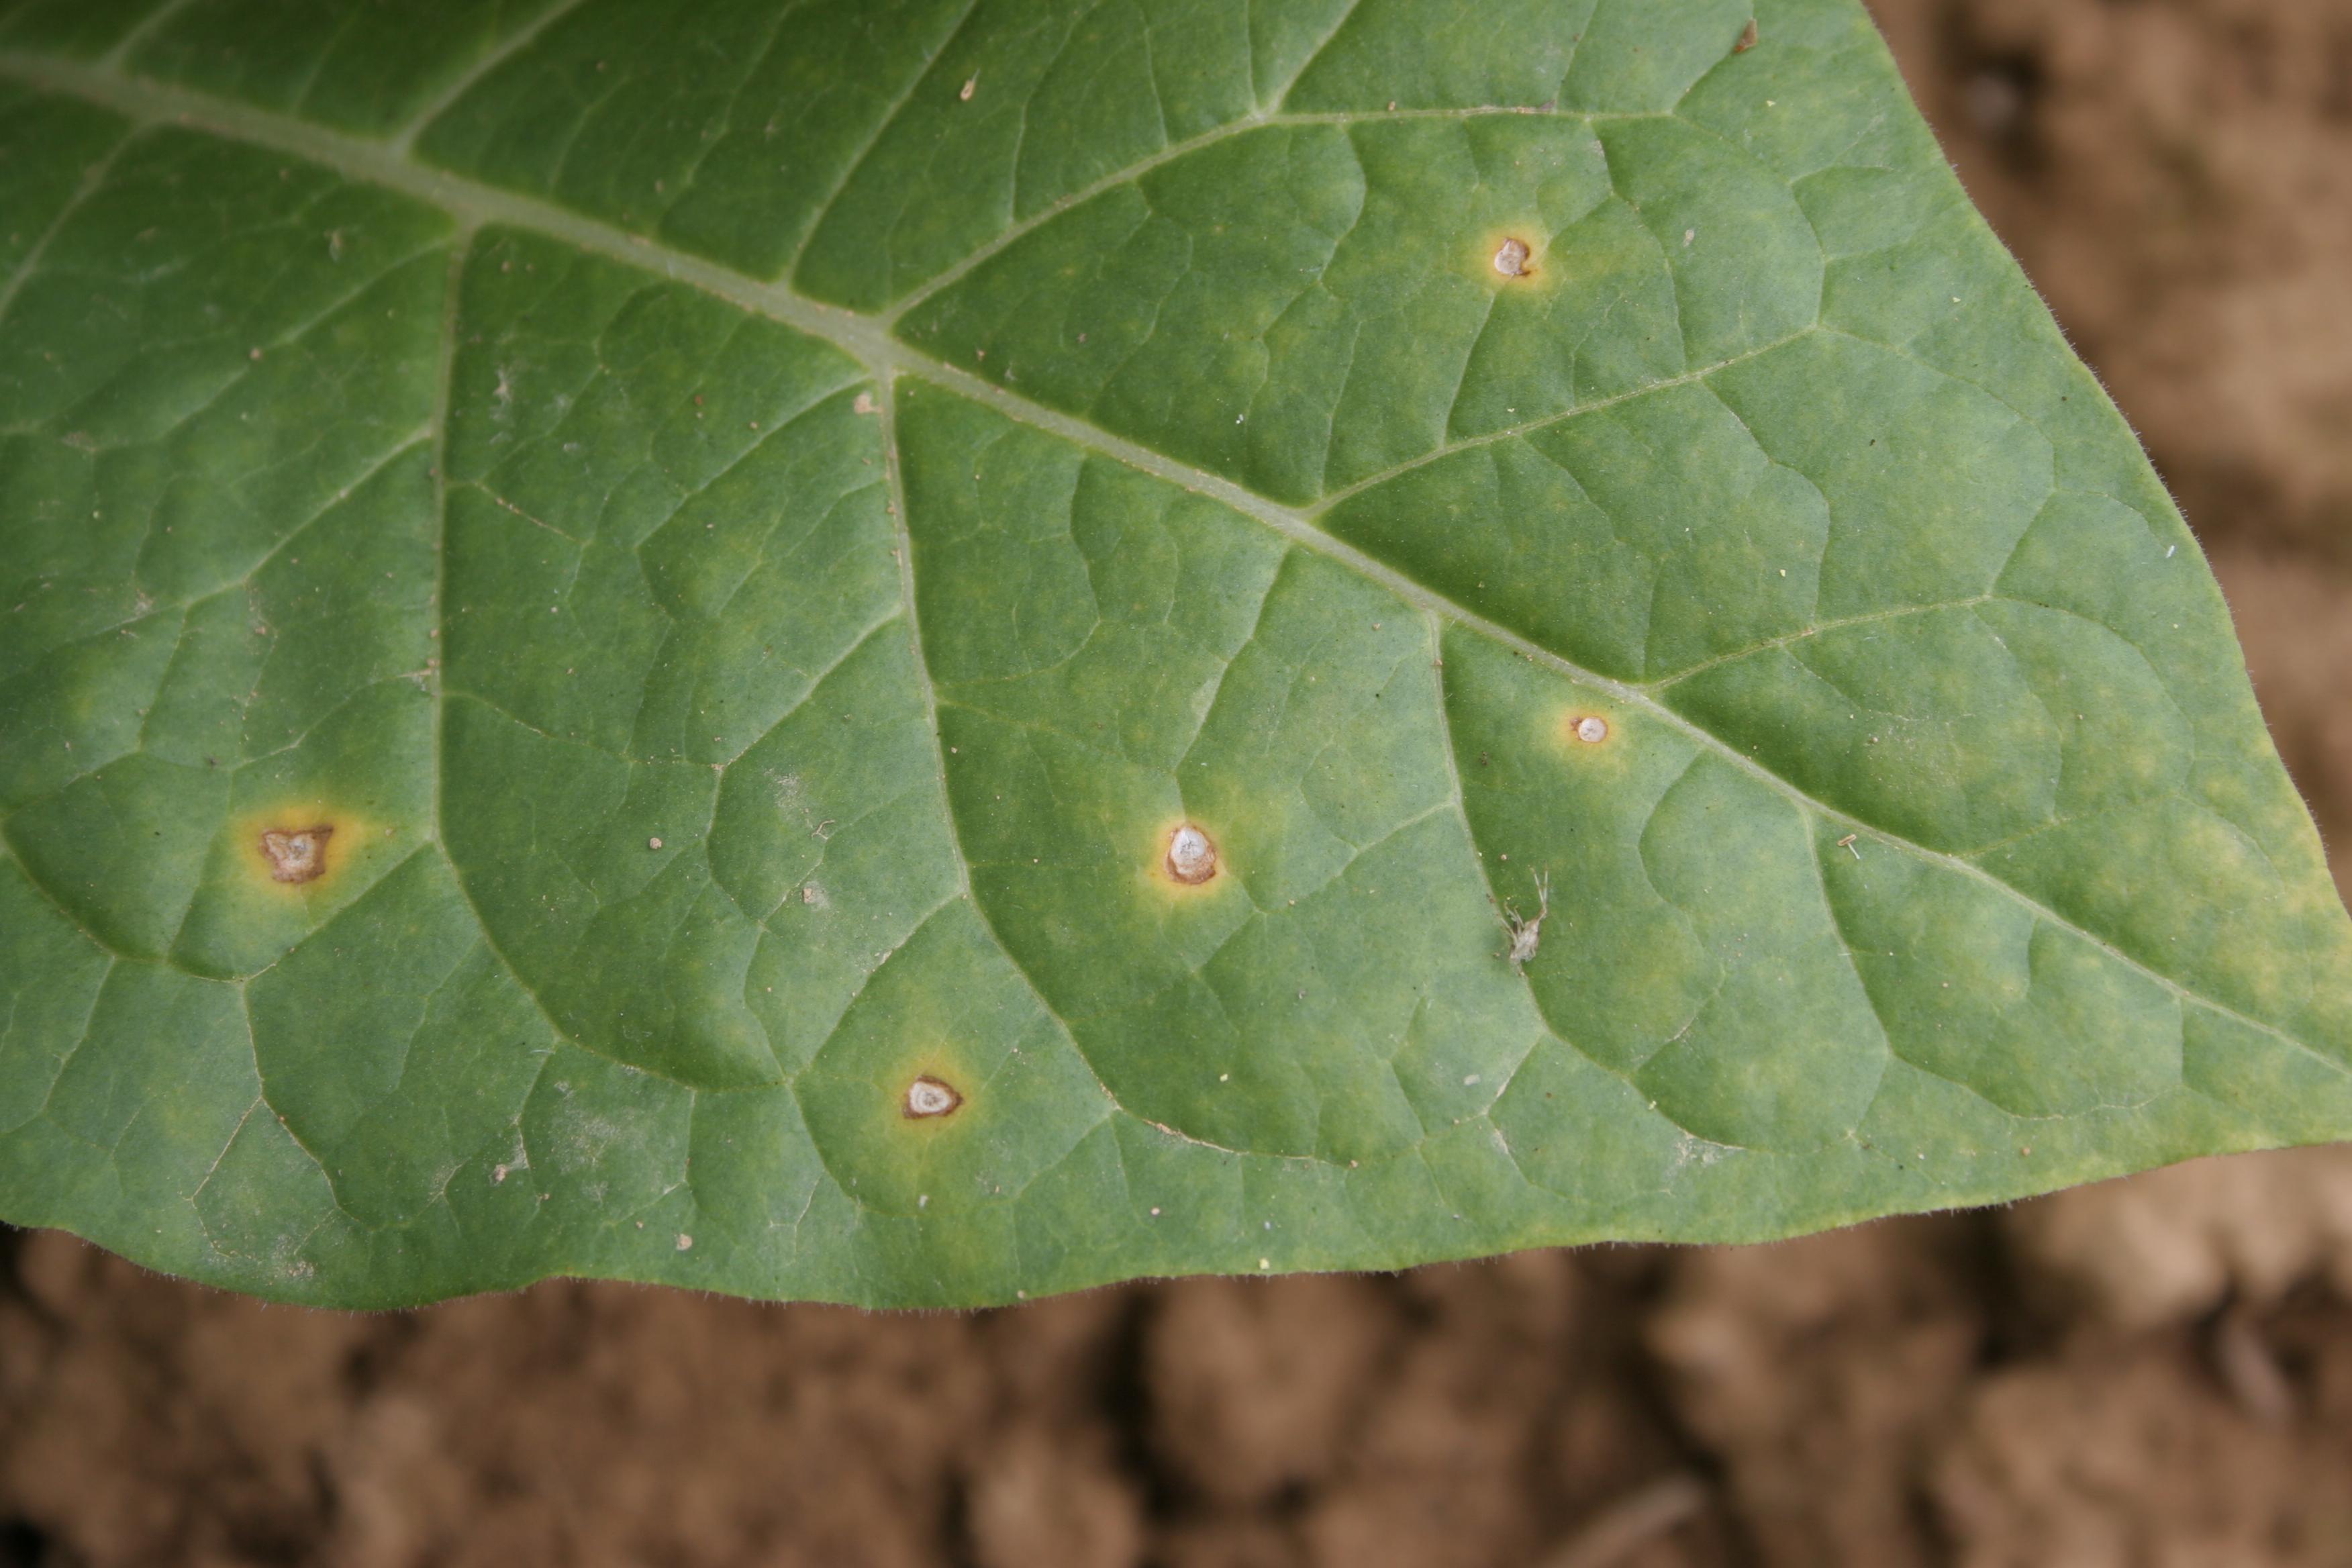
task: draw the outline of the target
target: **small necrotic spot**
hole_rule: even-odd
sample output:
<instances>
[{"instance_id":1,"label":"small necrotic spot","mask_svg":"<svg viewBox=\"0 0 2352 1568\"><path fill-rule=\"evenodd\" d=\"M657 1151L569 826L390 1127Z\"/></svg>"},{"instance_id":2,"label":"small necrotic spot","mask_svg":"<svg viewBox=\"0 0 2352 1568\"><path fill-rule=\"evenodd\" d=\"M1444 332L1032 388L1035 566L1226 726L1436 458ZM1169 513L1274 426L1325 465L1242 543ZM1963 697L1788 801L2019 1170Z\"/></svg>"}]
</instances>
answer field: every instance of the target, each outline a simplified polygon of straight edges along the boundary
<instances>
[{"instance_id":1,"label":"small necrotic spot","mask_svg":"<svg viewBox=\"0 0 2352 1568\"><path fill-rule=\"evenodd\" d=\"M297 884L315 879L326 870L326 845L333 831L331 826L321 825L299 829L265 829L260 836L260 847L274 881Z\"/></svg>"},{"instance_id":2,"label":"small necrotic spot","mask_svg":"<svg viewBox=\"0 0 2352 1568\"><path fill-rule=\"evenodd\" d=\"M1213 843L1198 826L1187 823L1178 826L1171 834L1166 856L1166 867L1171 877L1180 883L1192 886L1204 883L1216 875L1218 868L1217 853Z\"/></svg>"},{"instance_id":3,"label":"small necrotic spot","mask_svg":"<svg viewBox=\"0 0 2352 1568\"><path fill-rule=\"evenodd\" d=\"M1588 715L1578 720L1572 729L1578 739L1588 743L1597 744L1608 739L1610 730L1606 721L1596 715Z\"/></svg>"},{"instance_id":4,"label":"small necrotic spot","mask_svg":"<svg viewBox=\"0 0 2352 1568\"><path fill-rule=\"evenodd\" d=\"M1533 271L1530 248L1525 242L1516 237L1506 237L1495 252L1492 261L1495 270L1505 278L1517 278L1530 275Z\"/></svg>"},{"instance_id":5,"label":"small necrotic spot","mask_svg":"<svg viewBox=\"0 0 2352 1568\"><path fill-rule=\"evenodd\" d=\"M962 1097L949 1085L934 1078L926 1075L918 1077L909 1083L905 1094L902 1114L908 1119L929 1119L950 1115L961 1106Z\"/></svg>"}]
</instances>

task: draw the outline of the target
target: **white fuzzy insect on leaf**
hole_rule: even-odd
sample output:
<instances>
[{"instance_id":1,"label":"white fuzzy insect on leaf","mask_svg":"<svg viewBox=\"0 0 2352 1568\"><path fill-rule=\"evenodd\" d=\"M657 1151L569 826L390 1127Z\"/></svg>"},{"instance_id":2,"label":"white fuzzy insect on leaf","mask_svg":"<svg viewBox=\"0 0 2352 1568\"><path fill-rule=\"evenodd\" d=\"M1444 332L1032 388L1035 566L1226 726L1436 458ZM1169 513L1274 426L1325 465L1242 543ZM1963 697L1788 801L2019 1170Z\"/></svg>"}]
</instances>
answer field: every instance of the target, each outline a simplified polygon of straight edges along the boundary
<instances>
[{"instance_id":1,"label":"white fuzzy insect on leaf","mask_svg":"<svg viewBox=\"0 0 2352 1568\"><path fill-rule=\"evenodd\" d=\"M1540 929L1549 914L1549 873L1538 873L1534 880L1538 899L1538 910L1532 919L1522 918L1512 903L1506 901L1501 910L1511 937L1507 955L1514 969L1523 971L1525 964L1536 955L1540 941Z\"/></svg>"}]
</instances>

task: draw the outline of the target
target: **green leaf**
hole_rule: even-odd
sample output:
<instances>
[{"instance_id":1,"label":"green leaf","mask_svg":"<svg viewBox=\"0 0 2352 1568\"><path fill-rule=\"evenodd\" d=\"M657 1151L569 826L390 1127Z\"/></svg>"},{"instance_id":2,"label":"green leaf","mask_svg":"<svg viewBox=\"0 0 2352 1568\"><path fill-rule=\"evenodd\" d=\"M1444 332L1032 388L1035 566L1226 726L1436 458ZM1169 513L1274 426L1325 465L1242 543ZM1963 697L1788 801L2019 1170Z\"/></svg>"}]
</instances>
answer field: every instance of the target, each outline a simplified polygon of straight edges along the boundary
<instances>
[{"instance_id":1,"label":"green leaf","mask_svg":"<svg viewBox=\"0 0 2352 1568\"><path fill-rule=\"evenodd\" d=\"M1143 1273L1377 1267L1598 1237L1762 1238L1901 1210L1994 1201L2194 1154L2352 1135L2352 931L2263 729L2211 576L2127 430L1956 186L1855 0L573 0L294 7L264 0L16 0L0 14L0 1215L72 1229L156 1267L287 1300L383 1306L571 1272L884 1305L997 1301Z\"/></svg>"}]
</instances>

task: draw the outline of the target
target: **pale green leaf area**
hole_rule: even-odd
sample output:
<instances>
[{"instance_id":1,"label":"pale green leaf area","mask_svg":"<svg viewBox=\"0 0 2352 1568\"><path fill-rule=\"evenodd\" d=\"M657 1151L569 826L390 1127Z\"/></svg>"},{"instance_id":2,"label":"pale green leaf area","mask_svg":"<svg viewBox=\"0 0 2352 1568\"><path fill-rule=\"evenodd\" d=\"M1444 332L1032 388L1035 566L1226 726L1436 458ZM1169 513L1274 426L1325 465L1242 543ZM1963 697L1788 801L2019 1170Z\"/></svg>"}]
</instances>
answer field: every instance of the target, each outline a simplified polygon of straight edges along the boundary
<instances>
[{"instance_id":1,"label":"pale green leaf area","mask_svg":"<svg viewBox=\"0 0 2352 1568\"><path fill-rule=\"evenodd\" d=\"M884 1306L992 1303L1139 1275L1378 1268L1602 1237L1744 1240L2026 1194L2201 1153L2352 1136L2352 931L2259 719L2215 583L2128 431L1946 169L1856 0L16 0L0 24L0 1216L70 1229L154 1267L283 1300L382 1307L573 1273Z\"/></svg>"}]
</instances>

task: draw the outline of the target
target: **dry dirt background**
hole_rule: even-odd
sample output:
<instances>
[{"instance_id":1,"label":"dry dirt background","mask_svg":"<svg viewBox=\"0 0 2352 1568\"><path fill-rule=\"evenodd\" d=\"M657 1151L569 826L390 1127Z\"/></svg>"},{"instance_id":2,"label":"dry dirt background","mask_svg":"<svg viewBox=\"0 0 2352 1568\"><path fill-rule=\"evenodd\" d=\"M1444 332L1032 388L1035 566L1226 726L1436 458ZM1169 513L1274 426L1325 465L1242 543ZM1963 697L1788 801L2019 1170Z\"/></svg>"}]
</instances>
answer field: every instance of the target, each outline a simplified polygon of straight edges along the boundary
<instances>
[{"instance_id":1,"label":"dry dirt background","mask_svg":"<svg viewBox=\"0 0 2352 1568\"><path fill-rule=\"evenodd\" d=\"M930 1564L1085 1568L1420 1564L1635 1568L1801 1564L2222 1568L2352 1564L2352 1147L2195 1164L2000 1211L1892 1222L1763 1249L1600 1248L1381 1277L1140 1285L1000 1313L881 1317L567 1283L415 1313L362 1318L271 1309L146 1275L58 1236L0 1233L0 1566L153 1564ZM1874 0L1961 174L2143 434L2215 558L2281 744L2338 850L2352 848L2352 0Z\"/></svg>"}]
</instances>

